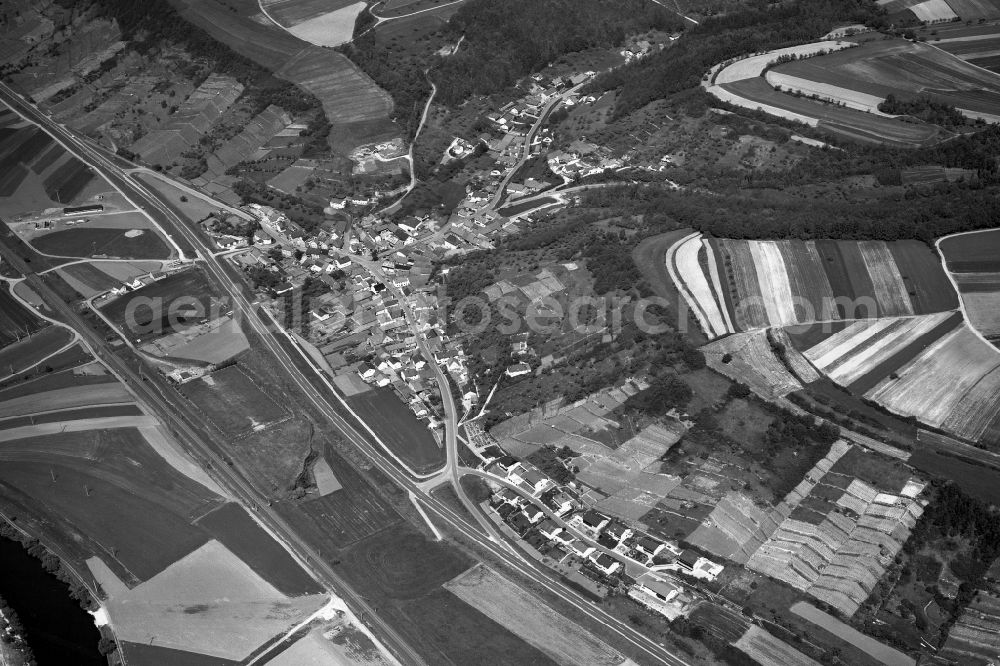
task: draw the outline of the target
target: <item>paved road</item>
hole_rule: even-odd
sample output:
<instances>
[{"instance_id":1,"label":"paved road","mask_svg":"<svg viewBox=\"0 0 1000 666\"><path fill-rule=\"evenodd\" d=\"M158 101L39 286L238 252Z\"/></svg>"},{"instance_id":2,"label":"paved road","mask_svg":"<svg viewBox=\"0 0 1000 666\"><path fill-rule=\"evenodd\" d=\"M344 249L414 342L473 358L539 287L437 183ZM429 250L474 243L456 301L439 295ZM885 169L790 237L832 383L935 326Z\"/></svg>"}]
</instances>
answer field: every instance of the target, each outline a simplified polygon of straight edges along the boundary
<instances>
[{"instance_id":1,"label":"paved road","mask_svg":"<svg viewBox=\"0 0 1000 666\"><path fill-rule=\"evenodd\" d=\"M223 453L225 446L211 440L210 429L189 414L192 423L181 416L192 411L177 398L177 393L156 373L144 374L142 378L124 359L113 352L102 337L71 307L48 286L18 254L4 244L0 244L0 255L25 276L25 280L54 312L77 331L92 354L104 362L120 380L126 383L147 410L158 417L189 448L198 452L197 460L209 462L214 476L236 498L255 511L272 533L291 548L317 578L344 599L352 609L363 614L392 652L407 663L424 664L423 660L394 629L384 622L358 593L354 592L313 547L293 531L238 469ZM41 125L45 126L119 187L129 192L139 200L144 209L158 211L205 256L211 256L201 239L152 195L126 178L113 163L51 122L36 110L20 101L6 86L0 85L0 99ZM239 297L250 315L246 320L259 323L241 292L214 261L206 261L206 267ZM267 341L272 337L265 333Z\"/></svg>"},{"instance_id":2,"label":"paved road","mask_svg":"<svg viewBox=\"0 0 1000 666\"><path fill-rule=\"evenodd\" d=\"M386 459L378 449L338 412L325 393L297 368L297 364L259 317L243 293L243 284L226 271L195 231L158 200L155 194L127 177L114 162L25 103L5 86L0 85L0 98L46 128L117 185L134 194L149 212L158 216L189 241L200 253L209 272L233 298L234 308L245 314L243 321L257 332L265 350L279 361L307 400L378 468L403 489L417 494L434 517L483 551L607 629L655 663L686 666L685 660L552 578L549 569L511 552L507 546L492 542L467 518L428 492L406 474ZM249 506L254 506L263 521L308 564L313 573L329 584L356 612L361 611L398 656L409 663L421 664L423 660L322 559L316 551L297 535L273 512L239 472L222 460L216 449L204 441L205 433L199 432L182 418L186 407L175 403L177 394L154 373L146 376L148 381L141 381L124 360L111 353L100 338L43 284L46 299L55 298L56 305L89 333L88 346L133 388L141 402L175 431L182 443L198 452L197 461L209 461L212 472L224 475L224 485ZM312 362L304 352L297 350L301 357L298 361L312 367ZM22 271L29 268L15 256Z\"/></svg>"},{"instance_id":3,"label":"paved road","mask_svg":"<svg viewBox=\"0 0 1000 666\"><path fill-rule=\"evenodd\" d=\"M500 205L504 198L506 188L512 178L531 157L531 143L541 128L546 117L556 105L575 92L588 82L585 81L553 97L543 108L539 114L537 119L525 137L523 153L519 160L508 172L499 185L497 191L486 206L490 210L494 210Z\"/></svg>"}]
</instances>

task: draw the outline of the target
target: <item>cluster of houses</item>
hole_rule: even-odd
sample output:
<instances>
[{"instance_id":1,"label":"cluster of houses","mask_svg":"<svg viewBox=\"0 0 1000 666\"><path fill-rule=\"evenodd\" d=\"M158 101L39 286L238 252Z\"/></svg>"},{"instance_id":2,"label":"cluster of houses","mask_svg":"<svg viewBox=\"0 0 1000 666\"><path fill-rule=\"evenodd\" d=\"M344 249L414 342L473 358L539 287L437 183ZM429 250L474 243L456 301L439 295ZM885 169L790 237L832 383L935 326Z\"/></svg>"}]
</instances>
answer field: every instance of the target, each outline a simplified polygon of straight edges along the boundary
<instances>
[{"instance_id":1,"label":"cluster of houses","mask_svg":"<svg viewBox=\"0 0 1000 666\"><path fill-rule=\"evenodd\" d=\"M479 454L484 458L483 468L497 477L498 481L491 483L495 491L489 501L492 512L517 536L556 565L571 566L587 577L613 588L626 588L631 598L671 620L690 611L694 593L677 579L663 574L671 572L708 581L715 580L724 568L697 553L660 539L589 507L572 486L560 486L530 462L519 460L506 454L498 446L491 446Z\"/></svg>"},{"instance_id":2,"label":"cluster of houses","mask_svg":"<svg viewBox=\"0 0 1000 666\"><path fill-rule=\"evenodd\" d=\"M309 302L300 305L302 318L307 320L307 339L323 357L332 375L351 371L371 386L392 388L403 402L432 429L440 428L440 398L434 372L422 350L426 349L440 367L462 388L469 383L466 359L460 347L448 343L443 320L437 317L439 306L437 291L429 286L433 261L444 256L440 251L408 240L425 229L426 220L404 219L398 224L384 223L384 230L358 228L346 235L324 229L308 235L275 209L254 204L244 207L260 221L260 229L254 235L255 251L233 257L243 267L261 264L287 278L271 291L277 298L305 284L309 276L325 286L319 293L310 295ZM475 392L465 391L464 403L471 404L478 400ZM415 318L416 331L406 317L407 311ZM276 310L284 305L276 298L271 304Z\"/></svg>"}]
</instances>

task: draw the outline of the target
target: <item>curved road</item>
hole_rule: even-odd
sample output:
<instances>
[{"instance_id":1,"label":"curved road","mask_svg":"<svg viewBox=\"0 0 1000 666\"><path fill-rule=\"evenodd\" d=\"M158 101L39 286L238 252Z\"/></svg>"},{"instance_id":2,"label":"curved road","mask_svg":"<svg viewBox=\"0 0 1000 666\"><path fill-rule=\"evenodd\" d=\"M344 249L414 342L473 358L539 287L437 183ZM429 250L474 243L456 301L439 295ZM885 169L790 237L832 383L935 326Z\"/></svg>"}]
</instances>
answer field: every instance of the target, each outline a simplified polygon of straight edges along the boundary
<instances>
[{"instance_id":1,"label":"curved road","mask_svg":"<svg viewBox=\"0 0 1000 666\"><path fill-rule=\"evenodd\" d=\"M242 278L231 276L198 236L148 189L129 179L119 167L84 140L79 139L24 102L5 86L0 85L0 98L18 109L28 118L44 127L118 186L135 195L149 212L155 212L198 250L210 275L221 284L233 299L234 306L245 315L243 321L257 333L263 345L288 371L287 376L300 390L306 399L377 467L404 490L414 492L434 516L483 551L596 622L654 662L678 666L686 666L687 661L551 577L551 572L541 565L512 554L508 548L485 537L480 528L430 493L384 457L380 451L337 411L323 390L297 369L297 364L259 317L243 293ZM58 299L36 275L28 280L39 283L40 295L78 326L95 355L109 365L135 392L140 401L178 433L179 440L198 453L196 459L209 462L212 470L236 496L253 509L274 533L308 564L309 570L329 585L356 611L361 611L396 654L409 663L421 664L423 660L399 635L378 616L365 599L351 589L309 544L291 530L241 474L224 460L197 425L190 425L183 417L186 406L174 403L177 394L154 373L145 374L142 382L127 363L104 346L104 340L85 324L68 305ZM22 270L29 269L15 253L2 248L5 254L13 255Z\"/></svg>"}]
</instances>

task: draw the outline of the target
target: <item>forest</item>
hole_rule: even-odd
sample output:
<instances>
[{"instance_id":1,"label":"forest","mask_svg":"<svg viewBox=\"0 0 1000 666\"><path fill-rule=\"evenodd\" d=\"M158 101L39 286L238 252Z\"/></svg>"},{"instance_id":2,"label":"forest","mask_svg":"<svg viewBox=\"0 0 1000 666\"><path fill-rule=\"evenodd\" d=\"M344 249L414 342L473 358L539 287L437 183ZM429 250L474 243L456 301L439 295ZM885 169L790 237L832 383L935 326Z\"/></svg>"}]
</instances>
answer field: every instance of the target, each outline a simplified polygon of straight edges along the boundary
<instances>
[{"instance_id":1,"label":"forest","mask_svg":"<svg viewBox=\"0 0 1000 666\"><path fill-rule=\"evenodd\" d=\"M878 106L879 111L893 115L906 115L914 117L929 123L951 128L966 125L968 121L954 106L938 101L926 96L908 99L900 98L891 93Z\"/></svg>"},{"instance_id":2,"label":"forest","mask_svg":"<svg viewBox=\"0 0 1000 666\"><path fill-rule=\"evenodd\" d=\"M715 64L744 54L765 51L815 40L829 31L831 25L858 24L881 26L886 22L885 13L873 3L861 0L800 1L788 4L754 2L744 9L708 19L690 30L670 48L627 66L603 74L589 86L589 92L596 93L619 89L614 112L614 118L621 118L653 101L698 86L705 73Z\"/></svg>"},{"instance_id":3,"label":"forest","mask_svg":"<svg viewBox=\"0 0 1000 666\"><path fill-rule=\"evenodd\" d=\"M464 34L465 40L458 53L443 60L433 73L433 78L439 89L440 102L450 105L459 104L473 95L488 95L502 91L524 76L543 68L561 55L597 47L605 48L624 43L626 35L653 29L674 32L683 30L683 23L677 15L645 0L509 0L502 2L472 0L460 8L446 28L455 41Z\"/></svg>"},{"instance_id":4,"label":"forest","mask_svg":"<svg viewBox=\"0 0 1000 666\"><path fill-rule=\"evenodd\" d=\"M582 207L603 209L607 217L623 214L642 215L646 225L644 235L688 227L719 237L746 239L799 239L834 238L846 240L883 240L918 239L929 243L938 237L956 232L992 227L1000 217L1000 203L993 192L983 189L969 189L959 184L940 184L931 192L909 191L903 194L862 201L833 201L822 198L798 198L776 190L710 194L688 191L677 192L643 184L589 190L583 197Z\"/></svg>"}]
</instances>

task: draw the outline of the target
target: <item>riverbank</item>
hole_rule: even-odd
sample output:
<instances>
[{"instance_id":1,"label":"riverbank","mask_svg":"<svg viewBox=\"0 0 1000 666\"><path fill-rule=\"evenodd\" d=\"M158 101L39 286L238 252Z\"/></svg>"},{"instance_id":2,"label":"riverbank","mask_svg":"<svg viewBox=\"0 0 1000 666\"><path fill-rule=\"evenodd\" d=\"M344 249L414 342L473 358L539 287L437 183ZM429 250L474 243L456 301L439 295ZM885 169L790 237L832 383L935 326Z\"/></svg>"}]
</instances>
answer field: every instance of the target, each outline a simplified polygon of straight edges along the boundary
<instances>
[{"instance_id":1,"label":"riverbank","mask_svg":"<svg viewBox=\"0 0 1000 666\"><path fill-rule=\"evenodd\" d=\"M73 595L78 593L56 575L59 566L58 559L36 541L27 539L8 524L0 522L0 569L5 574L0 577L0 595L15 612L22 628L24 639L39 664L74 664L80 666L107 666L108 660L99 651L102 637L91 616ZM11 666L27 662L10 661Z\"/></svg>"}]
</instances>

